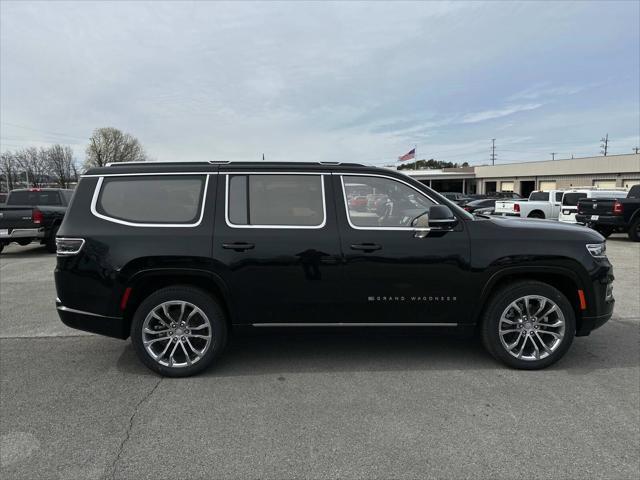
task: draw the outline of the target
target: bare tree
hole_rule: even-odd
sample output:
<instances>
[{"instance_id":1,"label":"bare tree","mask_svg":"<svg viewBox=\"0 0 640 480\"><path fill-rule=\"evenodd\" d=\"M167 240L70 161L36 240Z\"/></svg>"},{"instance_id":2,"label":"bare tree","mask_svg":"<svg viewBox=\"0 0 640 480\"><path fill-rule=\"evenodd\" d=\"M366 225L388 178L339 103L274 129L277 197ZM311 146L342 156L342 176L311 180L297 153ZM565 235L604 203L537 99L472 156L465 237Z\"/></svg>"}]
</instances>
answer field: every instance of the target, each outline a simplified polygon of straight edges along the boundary
<instances>
[{"instance_id":1,"label":"bare tree","mask_svg":"<svg viewBox=\"0 0 640 480\"><path fill-rule=\"evenodd\" d=\"M93 132L86 150L87 156L85 167L103 166L109 163L133 161L147 161L147 156L140 142L134 137L115 128L108 127L97 129Z\"/></svg>"},{"instance_id":2,"label":"bare tree","mask_svg":"<svg viewBox=\"0 0 640 480\"><path fill-rule=\"evenodd\" d=\"M18 166L14 152L7 151L0 154L0 174L3 178L3 184L0 189L5 185L8 191L14 189L18 180Z\"/></svg>"},{"instance_id":3,"label":"bare tree","mask_svg":"<svg viewBox=\"0 0 640 480\"><path fill-rule=\"evenodd\" d=\"M15 156L17 164L24 173L26 177L25 179L28 186L39 187L47 180L48 161L47 163L47 152L45 148L38 149L35 147L28 147L23 149L16 151Z\"/></svg>"},{"instance_id":4,"label":"bare tree","mask_svg":"<svg viewBox=\"0 0 640 480\"><path fill-rule=\"evenodd\" d=\"M70 147L57 144L50 147L46 151L46 160L49 173L57 181L61 188L68 188L71 182L74 181L74 171L73 152Z\"/></svg>"}]
</instances>

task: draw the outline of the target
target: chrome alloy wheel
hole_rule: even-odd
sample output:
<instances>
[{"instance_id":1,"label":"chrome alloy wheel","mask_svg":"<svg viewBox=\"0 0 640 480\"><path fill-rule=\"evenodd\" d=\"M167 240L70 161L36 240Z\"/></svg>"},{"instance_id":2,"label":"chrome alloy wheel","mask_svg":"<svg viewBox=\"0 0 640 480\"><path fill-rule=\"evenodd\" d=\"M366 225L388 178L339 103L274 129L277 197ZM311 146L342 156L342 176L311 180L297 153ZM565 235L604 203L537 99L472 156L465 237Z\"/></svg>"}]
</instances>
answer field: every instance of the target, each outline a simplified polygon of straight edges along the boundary
<instances>
[{"instance_id":1,"label":"chrome alloy wheel","mask_svg":"<svg viewBox=\"0 0 640 480\"><path fill-rule=\"evenodd\" d=\"M558 305L548 298L536 294L519 298L509 304L502 314L498 325L500 339L503 346L512 356L518 359L528 361L536 361L546 358L559 348L564 338L566 325L564 316Z\"/></svg>"},{"instance_id":2,"label":"chrome alloy wheel","mask_svg":"<svg viewBox=\"0 0 640 480\"><path fill-rule=\"evenodd\" d=\"M190 366L202 359L212 343L212 329L210 321L204 312L195 305L185 301L174 300L161 303L152 309L145 319L142 328L143 344L148 354L160 365L177 368Z\"/></svg>"}]
</instances>

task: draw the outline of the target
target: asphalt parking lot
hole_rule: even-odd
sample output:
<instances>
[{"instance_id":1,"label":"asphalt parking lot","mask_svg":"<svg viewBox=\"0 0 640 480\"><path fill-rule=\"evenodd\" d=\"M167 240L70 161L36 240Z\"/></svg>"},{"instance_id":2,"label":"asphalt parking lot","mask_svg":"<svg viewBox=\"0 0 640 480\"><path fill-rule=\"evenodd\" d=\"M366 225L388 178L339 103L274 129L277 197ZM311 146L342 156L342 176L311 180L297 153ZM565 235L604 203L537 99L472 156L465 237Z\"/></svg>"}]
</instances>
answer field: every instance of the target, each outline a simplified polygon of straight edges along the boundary
<instances>
[{"instance_id":1,"label":"asphalt parking lot","mask_svg":"<svg viewBox=\"0 0 640 480\"><path fill-rule=\"evenodd\" d=\"M529 372L510 370L492 360L473 339L380 334L259 336L235 339L218 365L199 376L186 379L162 379L139 364L129 343L67 329L55 314L52 272L56 258L37 245L27 247L9 246L0 256L1 476L6 479L198 478L498 478L511 479L586 478L639 479L640 472L640 246L621 236L613 236L608 242L609 256L615 268L617 304L613 320L587 338L578 338L565 358L546 371Z\"/></svg>"}]
</instances>

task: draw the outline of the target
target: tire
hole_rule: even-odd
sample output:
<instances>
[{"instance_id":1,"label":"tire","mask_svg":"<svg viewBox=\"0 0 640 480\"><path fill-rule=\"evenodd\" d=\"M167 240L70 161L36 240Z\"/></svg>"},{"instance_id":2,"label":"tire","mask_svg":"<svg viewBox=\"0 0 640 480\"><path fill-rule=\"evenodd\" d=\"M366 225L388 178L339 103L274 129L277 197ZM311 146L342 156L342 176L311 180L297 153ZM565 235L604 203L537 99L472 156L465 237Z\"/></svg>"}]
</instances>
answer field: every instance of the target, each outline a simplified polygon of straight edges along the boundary
<instances>
[{"instance_id":1,"label":"tire","mask_svg":"<svg viewBox=\"0 0 640 480\"><path fill-rule=\"evenodd\" d=\"M213 297L202 290L191 286L177 285L161 289L148 296L139 306L134 315L131 328L131 338L134 349L142 363L155 372L167 377L187 377L200 372L210 366L222 352L227 342L227 327L226 316L222 307ZM187 321L184 327L179 324L180 320ZM147 333L157 329L160 333ZM145 346L144 340L153 342ZM208 340L193 335L203 337L210 336Z\"/></svg>"},{"instance_id":2,"label":"tire","mask_svg":"<svg viewBox=\"0 0 640 480\"><path fill-rule=\"evenodd\" d=\"M608 238L613 232L613 228L609 227L598 227L594 229L599 233L605 238Z\"/></svg>"},{"instance_id":3,"label":"tire","mask_svg":"<svg viewBox=\"0 0 640 480\"><path fill-rule=\"evenodd\" d=\"M45 242L45 245L47 252L52 253L56 253L57 249L56 244L56 236L59 229L59 226L54 226L56 227L53 227L50 233Z\"/></svg>"},{"instance_id":4,"label":"tire","mask_svg":"<svg viewBox=\"0 0 640 480\"><path fill-rule=\"evenodd\" d=\"M534 211L529 214L527 218L545 219L545 217L544 213L538 211Z\"/></svg>"},{"instance_id":5,"label":"tire","mask_svg":"<svg viewBox=\"0 0 640 480\"><path fill-rule=\"evenodd\" d=\"M634 220L630 226L628 233L629 239L635 242L639 242L640 240L640 216Z\"/></svg>"},{"instance_id":6,"label":"tire","mask_svg":"<svg viewBox=\"0 0 640 480\"><path fill-rule=\"evenodd\" d=\"M546 368L560 359L568 350L575 336L576 326L575 314L571 304L559 290L545 283L534 281L521 281L508 286L500 290L491 298L483 316L481 327L481 335L484 346L493 357L507 365L517 369L532 370ZM522 315L519 322L517 311L512 305L516 301L521 310L526 313L523 297L529 297L530 316ZM543 305L541 317L535 316L540 305ZM556 309L544 316L554 303ZM537 357L532 341L536 343L539 353ZM498 332L501 328L510 332L502 335ZM542 348L542 338L547 349ZM561 321L563 326L554 326ZM514 321L512 325L506 322ZM542 304L543 299L547 302Z\"/></svg>"},{"instance_id":7,"label":"tire","mask_svg":"<svg viewBox=\"0 0 640 480\"><path fill-rule=\"evenodd\" d=\"M0 254L3 250L5 245L1 243L0 244Z\"/></svg>"},{"instance_id":8,"label":"tire","mask_svg":"<svg viewBox=\"0 0 640 480\"><path fill-rule=\"evenodd\" d=\"M21 239L23 240L19 240L15 241L21 246L25 246L28 245L33 241L30 239Z\"/></svg>"}]
</instances>

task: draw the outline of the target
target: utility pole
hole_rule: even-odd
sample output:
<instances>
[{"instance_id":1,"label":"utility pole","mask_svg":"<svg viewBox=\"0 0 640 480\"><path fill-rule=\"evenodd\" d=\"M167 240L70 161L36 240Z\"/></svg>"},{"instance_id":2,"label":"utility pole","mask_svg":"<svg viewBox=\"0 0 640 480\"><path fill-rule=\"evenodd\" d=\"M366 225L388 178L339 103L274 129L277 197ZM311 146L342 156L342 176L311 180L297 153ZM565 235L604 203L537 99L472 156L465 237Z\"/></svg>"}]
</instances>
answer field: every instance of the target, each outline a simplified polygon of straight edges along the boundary
<instances>
[{"instance_id":1,"label":"utility pole","mask_svg":"<svg viewBox=\"0 0 640 480\"><path fill-rule=\"evenodd\" d=\"M640 150L640 148L638 147L634 147L633 149L635 154L638 154Z\"/></svg>"},{"instance_id":2,"label":"utility pole","mask_svg":"<svg viewBox=\"0 0 640 480\"><path fill-rule=\"evenodd\" d=\"M496 154L495 153L495 142L496 138L492 139L492 152L490 156L490 159L492 163L492 165L495 165Z\"/></svg>"},{"instance_id":3,"label":"utility pole","mask_svg":"<svg viewBox=\"0 0 640 480\"><path fill-rule=\"evenodd\" d=\"M602 152L604 156L607 156L608 150L608 132L605 137L601 139L601 154Z\"/></svg>"},{"instance_id":4,"label":"utility pole","mask_svg":"<svg viewBox=\"0 0 640 480\"><path fill-rule=\"evenodd\" d=\"M558 153L556 152L551 152L550 154L552 157L552 161L556 160L555 159L555 155Z\"/></svg>"}]
</instances>

